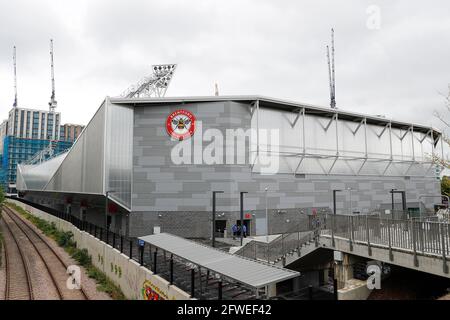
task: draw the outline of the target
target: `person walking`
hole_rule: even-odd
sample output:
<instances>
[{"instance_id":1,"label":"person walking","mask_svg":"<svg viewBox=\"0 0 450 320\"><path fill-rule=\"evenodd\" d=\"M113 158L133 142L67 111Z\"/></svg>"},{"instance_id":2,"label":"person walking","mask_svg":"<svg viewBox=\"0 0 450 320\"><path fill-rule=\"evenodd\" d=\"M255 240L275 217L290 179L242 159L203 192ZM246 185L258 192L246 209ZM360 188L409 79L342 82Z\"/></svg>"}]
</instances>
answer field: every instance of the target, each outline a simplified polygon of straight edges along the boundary
<instances>
[{"instance_id":1,"label":"person walking","mask_svg":"<svg viewBox=\"0 0 450 320\"><path fill-rule=\"evenodd\" d=\"M245 224L242 226L243 237L246 238L247 234L247 228Z\"/></svg>"},{"instance_id":2,"label":"person walking","mask_svg":"<svg viewBox=\"0 0 450 320\"><path fill-rule=\"evenodd\" d=\"M232 228L233 240L237 239L236 238L237 232L237 228L236 224L233 224Z\"/></svg>"}]
</instances>

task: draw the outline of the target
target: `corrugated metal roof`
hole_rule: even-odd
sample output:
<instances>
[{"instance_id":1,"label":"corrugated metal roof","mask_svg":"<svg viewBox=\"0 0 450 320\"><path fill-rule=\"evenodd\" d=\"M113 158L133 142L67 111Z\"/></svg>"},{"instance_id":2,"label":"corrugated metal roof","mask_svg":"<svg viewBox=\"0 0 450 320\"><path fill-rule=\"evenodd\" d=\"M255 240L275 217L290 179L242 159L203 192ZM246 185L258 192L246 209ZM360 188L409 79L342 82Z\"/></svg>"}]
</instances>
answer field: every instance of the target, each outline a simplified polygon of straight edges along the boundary
<instances>
[{"instance_id":1,"label":"corrugated metal roof","mask_svg":"<svg viewBox=\"0 0 450 320\"><path fill-rule=\"evenodd\" d=\"M202 244L167 233L161 233L151 235L138 238L150 244L175 255L199 266L254 288L260 288L264 286L300 276L299 272L294 271L278 267L261 262L230 254Z\"/></svg>"}]
</instances>

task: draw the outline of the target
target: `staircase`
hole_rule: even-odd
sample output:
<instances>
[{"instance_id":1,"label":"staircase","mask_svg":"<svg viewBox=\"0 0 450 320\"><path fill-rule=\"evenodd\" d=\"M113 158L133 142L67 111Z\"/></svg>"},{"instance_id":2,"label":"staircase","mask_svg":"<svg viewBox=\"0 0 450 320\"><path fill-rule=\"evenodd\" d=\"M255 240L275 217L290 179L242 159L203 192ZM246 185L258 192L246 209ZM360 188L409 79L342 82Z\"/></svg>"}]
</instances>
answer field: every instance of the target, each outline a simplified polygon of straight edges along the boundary
<instances>
[{"instance_id":1,"label":"staircase","mask_svg":"<svg viewBox=\"0 0 450 320\"><path fill-rule=\"evenodd\" d=\"M283 234L274 240L269 242L264 242L256 240L253 240L247 243L234 253L252 259L264 261L282 267L288 265L314 251L319 247L318 242L318 232L314 231L307 231L305 232L296 232Z\"/></svg>"}]
</instances>

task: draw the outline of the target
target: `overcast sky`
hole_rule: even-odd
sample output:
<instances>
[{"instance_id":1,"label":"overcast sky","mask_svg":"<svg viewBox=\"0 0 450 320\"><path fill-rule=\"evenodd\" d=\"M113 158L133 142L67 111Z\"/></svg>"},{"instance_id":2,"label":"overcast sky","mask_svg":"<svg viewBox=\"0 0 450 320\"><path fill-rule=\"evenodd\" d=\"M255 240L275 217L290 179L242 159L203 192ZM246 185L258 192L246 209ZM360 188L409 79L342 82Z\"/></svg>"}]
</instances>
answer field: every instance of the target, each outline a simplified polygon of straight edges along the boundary
<instances>
[{"instance_id":1,"label":"overcast sky","mask_svg":"<svg viewBox=\"0 0 450 320\"><path fill-rule=\"evenodd\" d=\"M336 49L336 87L337 105L341 109L370 114L383 114L390 118L442 127L432 116L433 109L441 109L444 104L439 92L446 92L450 79L450 3L446 0L421 1L401 0L371 1L355 0L303 1L233 0L217 1L130 0L126 1L99 0L51 1L0 0L0 116L5 119L13 103L13 82L12 47L17 45L19 106L47 109L50 95L49 39L53 38L55 43L56 95L63 122L87 124L105 96L117 96L130 85L149 73L151 64L166 63L178 63L178 68L166 96L199 95L214 95L214 82L218 82L220 95L257 94L326 106L330 104L325 46L330 42L330 28L335 27ZM373 4L380 9L380 23L377 29L376 11L368 9Z\"/></svg>"}]
</instances>

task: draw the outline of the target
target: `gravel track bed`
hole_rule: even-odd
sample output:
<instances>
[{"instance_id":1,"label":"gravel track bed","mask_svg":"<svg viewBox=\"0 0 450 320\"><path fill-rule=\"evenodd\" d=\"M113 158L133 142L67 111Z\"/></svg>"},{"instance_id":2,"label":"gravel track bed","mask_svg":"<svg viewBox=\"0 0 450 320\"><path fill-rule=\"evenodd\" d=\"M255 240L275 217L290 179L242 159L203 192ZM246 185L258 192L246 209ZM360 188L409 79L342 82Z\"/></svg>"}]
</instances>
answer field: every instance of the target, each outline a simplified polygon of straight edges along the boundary
<instances>
[{"instance_id":1,"label":"gravel track bed","mask_svg":"<svg viewBox=\"0 0 450 320\"><path fill-rule=\"evenodd\" d=\"M81 283L84 291L88 298L92 300L111 300L111 297L107 293L103 292L97 290L97 285L94 279L89 278L85 269L80 266L81 272ZM64 249L58 246L56 242L52 239L48 237L40 230L29 221L25 219L20 215L18 215L24 222L39 234L45 238L50 246L51 246L67 265L77 265L77 262L68 255ZM49 297L44 287L43 293L35 297L37 299L47 299L44 297ZM3 295L5 285L3 283L3 290L1 286L0 289Z\"/></svg>"}]
</instances>

